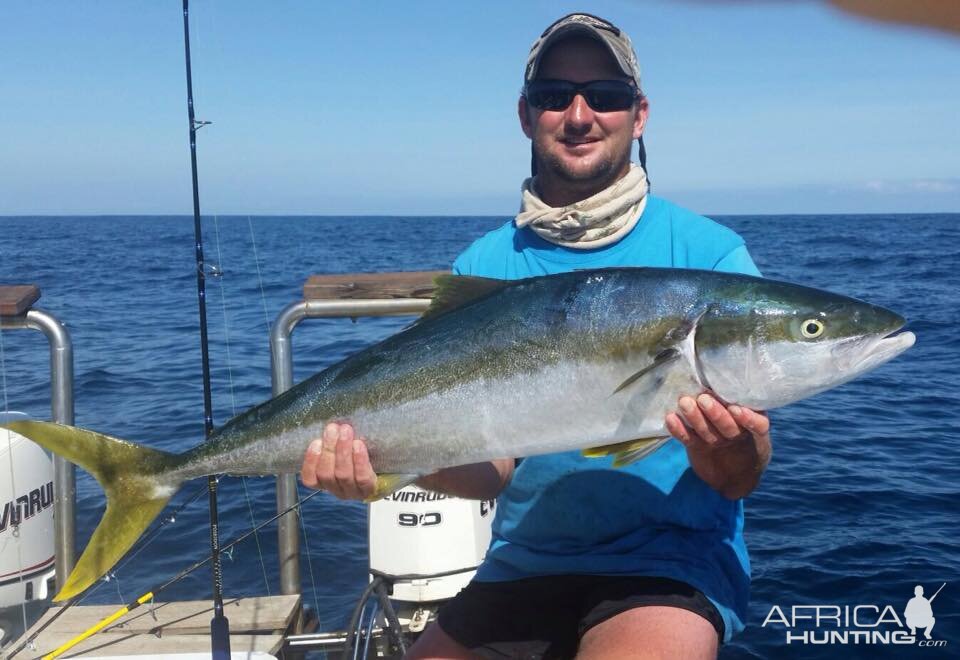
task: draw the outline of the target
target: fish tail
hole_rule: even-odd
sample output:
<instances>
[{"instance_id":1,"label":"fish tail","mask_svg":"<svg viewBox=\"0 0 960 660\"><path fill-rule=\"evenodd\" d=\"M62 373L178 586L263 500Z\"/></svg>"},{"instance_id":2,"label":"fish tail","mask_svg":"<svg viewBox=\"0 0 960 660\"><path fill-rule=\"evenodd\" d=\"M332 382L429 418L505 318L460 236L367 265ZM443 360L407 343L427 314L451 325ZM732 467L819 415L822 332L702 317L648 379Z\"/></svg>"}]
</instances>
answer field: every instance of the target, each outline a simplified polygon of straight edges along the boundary
<instances>
[{"instance_id":1,"label":"fish tail","mask_svg":"<svg viewBox=\"0 0 960 660\"><path fill-rule=\"evenodd\" d=\"M103 488L107 499L106 511L73 570L56 595L54 601L66 600L84 591L112 568L137 540L180 487L181 480L164 477L164 473L177 464L177 456L91 431L60 424L36 421L5 422L4 427L28 438L45 448L78 465L93 475Z\"/></svg>"}]
</instances>

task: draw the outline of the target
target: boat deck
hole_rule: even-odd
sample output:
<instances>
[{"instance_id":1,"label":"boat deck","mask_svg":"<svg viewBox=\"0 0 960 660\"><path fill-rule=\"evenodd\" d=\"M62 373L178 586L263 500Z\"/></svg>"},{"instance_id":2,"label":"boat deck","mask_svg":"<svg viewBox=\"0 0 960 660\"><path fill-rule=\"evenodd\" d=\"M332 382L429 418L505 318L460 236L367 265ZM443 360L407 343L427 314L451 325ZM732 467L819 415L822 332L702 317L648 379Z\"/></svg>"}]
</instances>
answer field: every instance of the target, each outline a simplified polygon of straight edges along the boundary
<instances>
[{"instance_id":1,"label":"boat deck","mask_svg":"<svg viewBox=\"0 0 960 660\"><path fill-rule=\"evenodd\" d=\"M68 651L62 657L104 657L199 653L210 653L210 621L213 615L211 601L205 600L146 603ZM291 631L300 611L300 595L279 595L224 599L224 613L230 624L232 655L258 653L276 655L282 647L285 634ZM86 605L72 607L45 629L32 644L11 657L19 659L38 658L52 651L118 610L123 605ZM22 639L27 638L58 613L62 608L52 607L30 629ZM11 648L19 646L18 640Z\"/></svg>"}]
</instances>

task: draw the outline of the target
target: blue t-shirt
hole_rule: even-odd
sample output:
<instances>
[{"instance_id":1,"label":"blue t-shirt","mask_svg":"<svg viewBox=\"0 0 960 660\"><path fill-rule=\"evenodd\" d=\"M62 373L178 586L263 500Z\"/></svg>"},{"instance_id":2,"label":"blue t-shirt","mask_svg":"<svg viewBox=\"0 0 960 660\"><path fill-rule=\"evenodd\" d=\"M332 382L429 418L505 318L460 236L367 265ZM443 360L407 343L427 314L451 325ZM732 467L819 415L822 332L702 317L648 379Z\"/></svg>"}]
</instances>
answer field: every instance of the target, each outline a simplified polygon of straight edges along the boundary
<instances>
[{"instance_id":1,"label":"blue t-shirt","mask_svg":"<svg viewBox=\"0 0 960 660\"><path fill-rule=\"evenodd\" d=\"M683 581L704 593L718 609L724 621L726 641L743 628L749 592L750 564L743 536L743 501L728 501L699 478L691 468L683 445L673 438L650 456L625 468L613 469L612 458L584 458L578 451L529 457L519 462L510 482L498 498L491 545L475 579L482 581L504 581L551 574L639 575L665 577ZM645 210L633 231L615 244L592 250L565 248L543 240L529 228L519 229L511 221L477 240L453 262L454 273L505 279L514 279L591 268L630 266L693 268L760 275L739 236L722 225L650 195Z\"/></svg>"}]
</instances>

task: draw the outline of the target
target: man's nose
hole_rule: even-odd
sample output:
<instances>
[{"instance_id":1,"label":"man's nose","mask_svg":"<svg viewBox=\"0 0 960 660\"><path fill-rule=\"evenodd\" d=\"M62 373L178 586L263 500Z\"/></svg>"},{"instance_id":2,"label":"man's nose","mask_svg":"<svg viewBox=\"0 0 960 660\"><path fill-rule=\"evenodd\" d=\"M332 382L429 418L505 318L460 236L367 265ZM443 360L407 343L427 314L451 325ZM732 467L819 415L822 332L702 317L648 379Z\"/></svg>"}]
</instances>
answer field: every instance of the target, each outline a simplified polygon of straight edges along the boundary
<instances>
[{"instance_id":1,"label":"man's nose","mask_svg":"<svg viewBox=\"0 0 960 660\"><path fill-rule=\"evenodd\" d=\"M589 130L594 120L593 110L588 104L582 94L577 93L565 113L565 123L568 130L576 131Z\"/></svg>"}]
</instances>

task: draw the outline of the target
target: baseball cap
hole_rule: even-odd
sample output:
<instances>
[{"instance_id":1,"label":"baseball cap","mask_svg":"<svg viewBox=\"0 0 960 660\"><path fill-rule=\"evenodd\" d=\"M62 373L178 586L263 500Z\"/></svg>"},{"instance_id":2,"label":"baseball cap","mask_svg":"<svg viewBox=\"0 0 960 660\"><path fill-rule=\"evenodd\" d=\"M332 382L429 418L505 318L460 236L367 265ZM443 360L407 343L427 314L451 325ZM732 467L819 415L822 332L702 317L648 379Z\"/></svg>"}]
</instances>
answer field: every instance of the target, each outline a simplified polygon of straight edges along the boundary
<instances>
[{"instance_id":1,"label":"baseball cap","mask_svg":"<svg viewBox=\"0 0 960 660\"><path fill-rule=\"evenodd\" d=\"M632 43L626 34L610 22L596 16L584 13L573 13L559 19L548 27L532 45L526 66L524 80L525 84L536 78L543 55L552 45L562 38L573 35L584 35L601 42L614 58L624 75L631 77L640 91L641 87L640 67Z\"/></svg>"}]
</instances>

